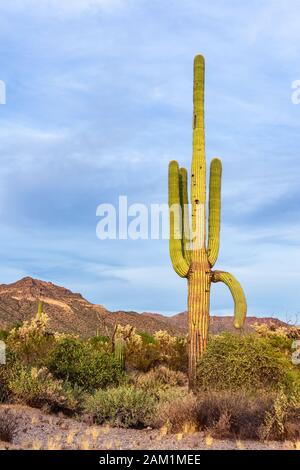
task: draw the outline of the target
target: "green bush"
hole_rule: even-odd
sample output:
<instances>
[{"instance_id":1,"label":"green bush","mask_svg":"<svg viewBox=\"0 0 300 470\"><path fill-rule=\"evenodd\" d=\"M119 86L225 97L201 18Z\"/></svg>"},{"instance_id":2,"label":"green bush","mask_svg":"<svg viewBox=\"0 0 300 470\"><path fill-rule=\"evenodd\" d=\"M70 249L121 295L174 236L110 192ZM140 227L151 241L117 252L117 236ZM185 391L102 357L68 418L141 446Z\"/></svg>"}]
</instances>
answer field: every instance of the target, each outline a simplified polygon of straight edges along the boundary
<instances>
[{"instance_id":1,"label":"green bush","mask_svg":"<svg viewBox=\"0 0 300 470\"><path fill-rule=\"evenodd\" d=\"M183 386L187 384L187 376L179 371L175 371L164 366L158 366L157 368L151 369L148 373L144 374L140 374L135 377L135 382L138 387L147 390L155 390L163 388L178 386Z\"/></svg>"},{"instance_id":2,"label":"green bush","mask_svg":"<svg viewBox=\"0 0 300 470\"><path fill-rule=\"evenodd\" d=\"M11 394L10 390L9 385L10 378L14 375L20 370L22 366L18 358L17 354L8 347L6 350L6 364L0 365L0 403L3 403L9 401Z\"/></svg>"},{"instance_id":3,"label":"green bush","mask_svg":"<svg viewBox=\"0 0 300 470\"><path fill-rule=\"evenodd\" d=\"M102 352L109 352L111 349L110 341L108 336L98 335L96 335L88 339L89 344L96 350Z\"/></svg>"},{"instance_id":4,"label":"green bush","mask_svg":"<svg viewBox=\"0 0 300 470\"><path fill-rule=\"evenodd\" d=\"M149 333L145 331L141 332L139 332L137 333L141 336L143 343L144 344L148 344L155 343L155 341L154 336Z\"/></svg>"},{"instance_id":5,"label":"green bush","mask_svg":"<svg viewBox=\"0 0 300 470\"><path fill-rule=\"evenodd\" d=\"M147 372L152 369L160 365L166 366L174 370L185 372L187 371L188 358L187 355L186 339L181 337L175 337L164 331L158 331L154 336L144 333L139 333L138 336L142 338L142 348L133 348L127 357L127 361L129 368L138 370L143 372Z\"/></svg>"},{"instance_id":6,"label":"green bush","mask_svg":"<svg viewBox=\"0 0 300 470\"><path fill-rule=\"evenodd\" d=\"M12 396L16 401L27 404L34 407L45 407L50 411L62 411L70 415L78 409L78 403L70 387L57 380L55 380L46 368L34 368L22 367L11 376L9 380L9 389Z\"/></svg>"},{"instance_id":7,"label":"green bush","mask_svg":"<svg viewBox=\"0 0 300 470\"><path fill-rule=\"evenodd\" d=\"M59 342L50 356L48 363L48 367L55 377L68 381L74 385L75 384L87 390L91 390L105 387L109 385L118 385L123 376L120 366L112 354L102 353L94 349L91 344L77 339L68 338Z\"/></svg>"},{"instance_id":8,"label":"green bush","mask_svg":"<svg viewBox=\"0 0 300 470\"><path fill-rule=\"evenodd\" d=\"M160 354L156 344L154 343L150 342L148 343L143 343L142 351L136 350L138 351L132 351L130 355L128 355L127 359L127 363L129 368L144 372L148 372L152 368L158 365L159 363Z\"/></svg>"},{"instance_id":9,"label":"green bush","mask_svg":"<svg viewBox=\"0 0 300 470\"><path fill-rule=\"evenodd\" d=\"M108 423L113 426L127 428L142 428L149 425L156 406L156 401L153 396L140 389L128 385L124 385L117 388L96 391L94 395L87 398L85 406L85 410L92 415L94 422L98 424Z\"/></svg>"},{"instance_id":10,"label":"green bush","mask_svg":"<svg viewBox=\"0 0 300 470\"><path fill-rule=\"evenodd\" d=\"M0 340L4 340L5 341L7 339L9 332L6 330L0 330Z\"/></svg>"},{"instance_id":11,"label":"green bush","mask_svg":"<svg viewBox=\"0 0 300 470\"><path fill-rule=\"evenodd\" d=\"M212 337L204 354L198 363L197 374L197 380L199 388L203 389L228 390L241 389L254 390L268 388L278 388L283 384L288 386L290 373L294 369L288 357L278 350L265 338L260 338L254 335L240 336L227 333L218 336Z\"/></svg>"}]
</instances>

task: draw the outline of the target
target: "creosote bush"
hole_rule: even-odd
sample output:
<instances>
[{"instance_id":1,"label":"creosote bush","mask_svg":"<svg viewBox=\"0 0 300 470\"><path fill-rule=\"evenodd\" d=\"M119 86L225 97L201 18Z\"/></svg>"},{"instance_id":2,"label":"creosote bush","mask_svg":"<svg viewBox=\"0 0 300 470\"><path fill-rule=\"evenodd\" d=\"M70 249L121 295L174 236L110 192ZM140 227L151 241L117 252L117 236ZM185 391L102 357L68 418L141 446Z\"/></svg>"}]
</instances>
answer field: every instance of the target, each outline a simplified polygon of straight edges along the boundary
<instances>
[{"instance_id":1,"label":"creosote bush","mask_svg":"<svg viewBox=\"0 0 300 470\"><path fill-rule=\"evenodd\" d=\"M113 426L128 428L130 427L137 428L141 428L149 425L156 406L156 401L152 395L144 391L133 386L124 385L117 388L110 388L106 390L97 390L94 395L88 397L85 404L85 411L91 415L95 423L99 424L108 423Z\"/></svg>"},{"instance_id":2,"label":"creosote bush","mask_svg":"<svg viewBox=\"0 0 300 470\"><path fill-rule=\"evenodd\" d=\"M49 370L59 379L65 380L74 385L77 385L87 390L91 390L105 387L109 385L118 385L123 378L123 374L120 366L112 354L106 353L102 353L94 349L91 344L77 339L68 338L59 342L51 354L48 363Z\"/></svg>"},{"instance_id":3,"label":"creosote bush","mask_svg":"<svg viewBox=\"0 0 300 470\"><path fill-rule=\"evenodd\" d=\"M278 350L265 338L259 338L255 335L237 336L232 334L226 333L211 338L203 357L199 360L197 368L197 384L199 389L214 390L237 390L243 388L249 390L255 390L265 388L278 388L283 384L288 385L289 379L289 374L293 369L291 361Z\"/></svg>"}]
</instances>

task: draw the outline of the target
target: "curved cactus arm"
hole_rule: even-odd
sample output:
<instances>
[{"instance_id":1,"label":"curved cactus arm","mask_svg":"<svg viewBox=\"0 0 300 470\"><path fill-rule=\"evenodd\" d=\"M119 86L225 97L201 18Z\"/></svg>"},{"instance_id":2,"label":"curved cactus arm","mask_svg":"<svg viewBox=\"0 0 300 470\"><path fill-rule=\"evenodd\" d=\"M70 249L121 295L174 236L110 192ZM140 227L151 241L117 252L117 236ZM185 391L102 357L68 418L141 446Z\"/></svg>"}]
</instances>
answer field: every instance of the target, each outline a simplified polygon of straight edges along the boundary
<instances>
[{"instance_id":1,"label":"curved cactus arm","mask_svg":"<svg viewBox=\"0 0 300 470\"><path fill-rule=\"evenodd\" d=\"M210 170L209 195L209 206L208 239L208 259L211 266L214 266L218 256L220 241L220 222L221 200L221 187L222 165L221 161L216 158L211 161Z\"/></svg>"},{"instance_id":2,"label":"curved cactus arm","mask_svg":"<svg viewBox=\"0 0 300 470\"><path fill-rule=\"evenodd\" d=\"M213 271L212 274L212 282L222 282L226 284L229 288L233 298L234 302L234 324L235 328L241 328L244 323L247 311L247 305L246 300L243 289L240 284L233 275L227 272L219 271Z\"/></svg>"},{"instance_id":3,"label":"curved cactus arm","mask_svg":"<svg viewBox=\"0 0 300 470\"><path fill-rule=\"evenodd\" d=\"M179 177L179 169L177 161L171 161L169 165L169 192L170 236L170 255L173 267L175 271L179 276L184 277L188 276L189 265L184 257L182 249L182 212L180 202Z\"/></svg>"},{"instance_id":4,"label":"curved cactus arm","mask_svg":"<svg viewBox=\"0 0 300 470\"><path fill-rule=\"evenodd\" d=\"M182 240L182 248L184 257L186 261L190 264L191 259L190 250L190 228L189 215L188 194L187 183L188 177L186 168L180 168L179 173L179 179L180 199L182 214L182 231L183 235Z\"/></svg>"}]
</instances>

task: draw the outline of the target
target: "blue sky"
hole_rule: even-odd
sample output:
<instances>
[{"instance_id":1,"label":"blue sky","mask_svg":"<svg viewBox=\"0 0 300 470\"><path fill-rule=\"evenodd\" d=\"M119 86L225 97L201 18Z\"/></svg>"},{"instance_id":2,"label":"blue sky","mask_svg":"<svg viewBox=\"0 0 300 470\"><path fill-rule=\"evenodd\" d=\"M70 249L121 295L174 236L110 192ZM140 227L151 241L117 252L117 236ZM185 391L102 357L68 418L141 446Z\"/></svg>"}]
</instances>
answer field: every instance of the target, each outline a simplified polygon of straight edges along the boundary
<instances>
[{"instance_id":1,"label":"blue sky","mask_svg":"<svg viewBox=\"0 0 300 470\"><path fill-rule=\"evenodd\" d=\"M0 283L8 283L28 275L63 285L108 308L170 313L184 310L186 305L186 283L174 273L170 264L167 241L97 240L96 235L96 207L103 202L116 203L119 193L128 195L129 203L163 203L167 201L167 169L169 160L174 159L189 168L191 163L192 65L194 54L201 53L206 57L206 118L207 160L219 155L223 164L221 249L217 267L234 273L244 287L249 305L249 314L279 316L293 320L300 311L299 291L300 281L300 106L291 103L292 81L300 79L300 16L299 1L254 0L248 4L244 1L152 0L17 0L10 2L2 0L0 4L0 79L5 81L7 89L7 105L0 105ZM223 314L232 313L232 301L226 286L218 285L212 288L212 313Z\"/></svg>"}]
</instances>

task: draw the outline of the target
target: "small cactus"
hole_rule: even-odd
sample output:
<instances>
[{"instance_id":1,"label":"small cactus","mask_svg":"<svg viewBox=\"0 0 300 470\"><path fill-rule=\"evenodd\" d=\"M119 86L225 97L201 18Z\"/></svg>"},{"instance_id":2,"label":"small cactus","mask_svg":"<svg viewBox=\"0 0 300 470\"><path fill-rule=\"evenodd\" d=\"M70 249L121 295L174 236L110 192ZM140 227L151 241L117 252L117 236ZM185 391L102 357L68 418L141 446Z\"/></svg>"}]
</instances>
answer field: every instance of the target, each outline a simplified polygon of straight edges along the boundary
<instances>
[{"instance_id":1,"label":"small cactus","mask_svg":"<svg viewBox=\"0 0 300 470\"><path fill-rule=\"evenodd\" d=\"M37 316L40 318L42 316L43 312L43 305L42 301L39 301L38 304L38 309Z\"/></svg>"},{"instance_id":2,"label":"small cactus","mask_svg":"<svg viewBox=\"0 0 300 470\"><path fill-rule=\"evenodd\" d=\"M193 100L194 104L193 125L193 150L191 174L191 225L189 221L188 192L187 187L187 172L185 168L179 168L177 161L171 161L169 165L169 195L170 217L170 255L174 270L180 276L188 279L188 312L189 334L189 384L192 389L196 378L196 366L207 345L209 321L210 286L212 282L223 282L229 287L234 301L234 325L237 329L242 327L245 319L247 308L244 292L238 281L230 274L223 271L211 271L218 257L220 234L221 180L222 166L221 161L216 158L212 160L210 167L209 198L208 238L206 241L206 171L205 148L204 115L204 71L205 67L203 55L196 55L194 62L194 87Z\"/></svg>"},{"instance_id":3,"label":"small cactus","mask_svg":"<svg viewBox=\"0 0 300 470\"><path fill-rule=\"evenodd\" d=\"M125 340L122 338L117 338L116 340L115 338L114 350L114 354L116 359L120 366L122 370L125 370Z\"/></svg>"}]
</instances>

